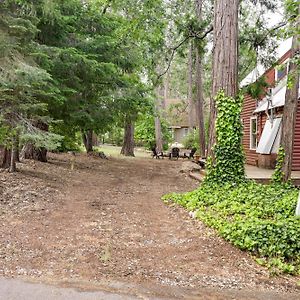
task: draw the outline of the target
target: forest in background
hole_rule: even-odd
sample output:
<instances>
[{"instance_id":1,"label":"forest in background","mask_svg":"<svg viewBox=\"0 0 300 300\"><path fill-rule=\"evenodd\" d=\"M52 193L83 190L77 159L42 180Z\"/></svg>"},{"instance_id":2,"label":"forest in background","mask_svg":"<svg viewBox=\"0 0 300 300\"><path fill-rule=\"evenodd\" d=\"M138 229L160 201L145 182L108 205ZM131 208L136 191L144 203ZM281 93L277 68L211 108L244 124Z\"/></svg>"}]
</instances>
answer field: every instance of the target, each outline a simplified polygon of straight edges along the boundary
<instances>
[{"instance_id":1,"label":"forest in background","mask_svg":"<svg viewBox=\"0 0 300 300\"><path fill-rule=\"evenodd\" d=\"M225 26L229 34L222 36L222 27L218 28L218 14L222 13L218 1L206 0L181 1L156 0L140 1L122 0L58 1L42 0L36 1L6 0L1 2L1 41L1 68L0 75L1 89L0 166L14 168L19 156L46 161L47 151L58 150L62 151L75 150L82 142L87 152L92 152L95 135L122 141L122 154L133 156L135 140L151 148L155 145L159 153L170 139L166 120L165 103L168 98L179 98L184 110L188 111L190 128L198 127L199 152L203 156L210 155L215 141L215 121L216 117L215 98L219 90L224 90L230 96L237 96L239 83L258 63L268 67L275 63L275 50L280 40L296 35L294 25L298 10L298 1L251 0L223 3L235 12L227 16ZM220 40L231 38L236 41L227 49L219 45L216 36L221 36ZM223 75L232 68L229 82ZM225 57L231 57L233 52L236 57L224 63ZM281 18L274 22L274 16ZM247 91L261 88L257 86Z\"/></svg>"}]
</instances>

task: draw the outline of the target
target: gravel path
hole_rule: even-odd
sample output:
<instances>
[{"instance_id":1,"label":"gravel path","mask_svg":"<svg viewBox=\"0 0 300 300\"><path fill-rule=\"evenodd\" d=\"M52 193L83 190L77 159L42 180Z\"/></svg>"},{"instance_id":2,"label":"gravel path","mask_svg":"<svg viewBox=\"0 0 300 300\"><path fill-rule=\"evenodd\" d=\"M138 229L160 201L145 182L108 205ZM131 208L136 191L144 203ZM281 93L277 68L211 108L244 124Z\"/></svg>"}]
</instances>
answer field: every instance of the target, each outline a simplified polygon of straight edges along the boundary
<instances>
[{"instance_id":1,"label":"gravel path","mask_svg":"<svg viewBox=\"0 0 300 300\"><path fill-rule=\"evenodd\" d=\"M247 253L238 250L217 236L214 231L204 226L201 222L191 219L183 209L173 206L167 206L160 199L163 194L170 192L182 192L194 189L197 183L179 172L181 161L142 159L117 159L103 160L81 156L77 156L74 171L70 170L70 158L66 155L52 155L49 164L30 162L19 165L21 171L14 175L0 173L0 210L2 211L0 231L0 275L59 285L100 289L107 287L116 291L122 291L130 285L134 287L129 293L133 295L144 294L158 297L199 299L204 290L206 295L211 295L213 299L288 299L300 299L297 295L296 279L292 277L282 277L270 278L268 271L257 265Z\"/></svg>"}]
</instances>

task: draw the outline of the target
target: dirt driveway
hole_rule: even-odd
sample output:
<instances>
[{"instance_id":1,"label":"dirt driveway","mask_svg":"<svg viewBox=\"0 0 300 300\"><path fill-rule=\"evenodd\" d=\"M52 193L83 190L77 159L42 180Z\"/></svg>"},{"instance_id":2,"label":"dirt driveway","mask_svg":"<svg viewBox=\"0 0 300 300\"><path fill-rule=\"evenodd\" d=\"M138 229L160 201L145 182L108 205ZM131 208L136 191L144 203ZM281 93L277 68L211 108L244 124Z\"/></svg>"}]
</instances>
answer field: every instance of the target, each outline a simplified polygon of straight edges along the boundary
<instances>
[{"instance_id":1,"label":"dirt driveway","mask_svg":"<svg viewBox=\"0 0 300 300\"><path fill-rule=\"evenodd\" d=\"M211 230L198 221L191 219L183 209L173 206L167 206L160 199L163 194L170 192L182 192L194 189L197 183L179 172L181 162L177 161L144 159L118 159L102 160L91 157L77 156L74 171L70 169L70 157L66 155L52 155L48 164L27 161L19 166L21 171L14 175L0 172L0 274L4 277L17 277L21 279L84 289L100 289L138 295L145 299L150 295L158 297L198 299L205 290L206 299L285 299L298 299L296 282L300 280L290 277L270 277L265 269L258 266L250 256L238 250L220 238Z\"/></svg>"}]
</instances>

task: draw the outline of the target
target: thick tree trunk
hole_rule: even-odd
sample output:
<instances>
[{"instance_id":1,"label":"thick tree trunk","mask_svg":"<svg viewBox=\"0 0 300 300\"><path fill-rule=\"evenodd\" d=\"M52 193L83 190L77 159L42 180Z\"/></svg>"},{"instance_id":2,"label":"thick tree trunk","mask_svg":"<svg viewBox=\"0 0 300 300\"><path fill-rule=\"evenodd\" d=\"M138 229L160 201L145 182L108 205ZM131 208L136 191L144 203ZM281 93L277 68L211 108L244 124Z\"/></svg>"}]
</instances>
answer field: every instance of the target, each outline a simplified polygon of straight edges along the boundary
<instances>
[{"instance_id":1,"label":"thick tree trunk","mask_svg":"<svg viewBox=\"0 0 300 300\"><path fill-rule=\"evenodd\" d=\"M192 56L193 50L193 45L194 44L190 43L188 57L188 72L187 76L188 80L188 91L187 95L188 101L188 116L189 128L190 132L193 131L195 124L195 117L194 119L195 111L195 107L193 99L193 54Z\"/></svg>"},{"instance_id":2,"label":"thick tree trunk","mask_svg":"<svg viewBox=\"0 0 300 300\"><path fill-rule=\"evenodd\" d=\"M204 114L204 100L203 91L202 68L202 59L199 47L196 47L196 65L195 63L196 71L196 99L197 117L199 129L199 139L200 145L199 143L200 151L202 157L206 157L206 146L205 137ZM200 22L202 21L202 0L196 0L196 7L197 17Z\"/></svg>"},{"instance_id":3,"label":"thick tree trunk","mask_svg":"<svg viewBox=\"0 0 300 300\"><path fill-rule=\"evenodd\" d=\"M6 169L10 167L11 155L11 151L3 146L0 146L0 168L2 168Z\"/></svg>"},{"instance_id":4,"label":"thick tree trunk","mask_svg":"<svg viewBox=\"0 0 300 300\"><path fill-rule=\"evenodd\" d=\"M206 156L205 145L206 145L205 138L204 114L204 99L203 94L202 73L202 66L201 59L199 51L199 49L197 49L196 56L196 94L197 100L196 105L197 111L197 115L199 130L199 140L200 154L204 157Z\"/></svg>"},{"instance_id":5,"label":"thick tree trunk","mask_svg":"<svg viewBox=\"0 0 300 300\"><path fill-rule=\"evenodd\" d=\"M236 97L238 87L238 81L237 79L238 73L238 12L239 0L222 0L224 1L215 0L214 5L214 35L213 58L213 68L212 99L210 115L210 126L208 148L208 154L213 156L212 150L216 141L215 124L217 113L214 98L220 90L224 90L226 96Z\"/></svg>"},{"instance_id":6,"label":"thick tree trunk","mask_svg":"<svg viewBox=\"0 0 300 300\"><path fill-rule=\"evenodd\" d=\"M135 156L134 153L134 125L131 120L127 120L125 124L124 137L123 145L121 150L121 154L125 156Z\"/></svg>"},{"instance_id":7,"label":"thick tree trunk","mask_svg":"<svg viewBox=\"0 0 300 300\"><path fill-rule=\"evenodd\" d=\"M295 125L296 121L297 109L299 94L299 71L296 64L293 60L293 58L300 50L300 44L299 40L300 36L296 34L293 38L291 53L291 58L289 68L289 72L288 77L292 78L293 84L291 88L287 88L285 98L285 103L283 116L282 121L282 125L281 146L283 147L285 155L282 170L284 174L284 178L283 178L285 182L289 180L291 176L293 151L295 131ZM298 16L298 25L300 19Z\"/></svg>"},{"instance_id":8,"label":"thick tree trunk","mask_svg":"<svg viewBox=\"0 0 300 300\"><path fill-rule=\"evenodd\" d=\"M83 142L86 149L87 154L88 153L93 152L93 130L89 130L87 131L82 133Z\"/></svg>"},{"instance_id":9,"label":"thick tree trunk","mask_svg":"<svg viewBox=\"0 0 300 300\"><path fill-rule=\"evenodd\" d=\"M21 158L24 159L29 159L36 160L42 162L47 162L47 149L43 148L39 148L35 147L32 143L26 143L23 147L22 151L21 152Z\"/></svg>"}]
</instances>

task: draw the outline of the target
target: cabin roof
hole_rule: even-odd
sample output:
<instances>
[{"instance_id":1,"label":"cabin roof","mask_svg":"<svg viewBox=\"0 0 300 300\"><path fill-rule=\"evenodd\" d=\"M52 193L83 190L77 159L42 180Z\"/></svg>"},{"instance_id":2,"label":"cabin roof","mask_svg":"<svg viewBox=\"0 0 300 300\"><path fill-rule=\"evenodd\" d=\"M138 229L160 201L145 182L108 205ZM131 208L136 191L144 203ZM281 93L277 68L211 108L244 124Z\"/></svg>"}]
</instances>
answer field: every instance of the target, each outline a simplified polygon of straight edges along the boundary
<instances>
[{"instance_id":1,"label":"cabin roof","mask_svg":"<svg viewBox=\"0 0 300 300\"><path fill-rule=\"evenodd\" d=\"M241 81L240 86L241 87L247 86L248 85L254 82L265 73L268 69L262 65L260 64L259 64ZM282 57L291 49L292 45L292 37L288 39L283 41L282 41L276 50L276 54L275 56L278 60Z\"/></svg>"}]
</instances>

